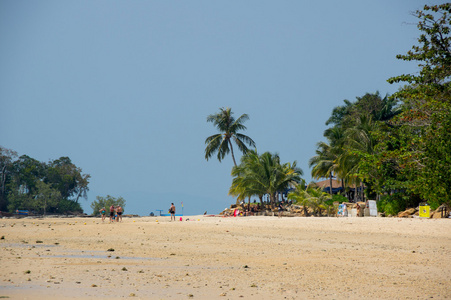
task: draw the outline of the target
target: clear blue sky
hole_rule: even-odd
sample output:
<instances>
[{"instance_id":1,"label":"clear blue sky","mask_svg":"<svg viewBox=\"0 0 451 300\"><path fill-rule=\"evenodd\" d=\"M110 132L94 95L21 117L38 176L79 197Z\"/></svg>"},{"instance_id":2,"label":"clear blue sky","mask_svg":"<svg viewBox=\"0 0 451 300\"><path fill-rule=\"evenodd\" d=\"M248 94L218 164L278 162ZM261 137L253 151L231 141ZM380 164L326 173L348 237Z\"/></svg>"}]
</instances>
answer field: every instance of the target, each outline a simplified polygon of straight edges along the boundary
<instances>
[{"instance_id":1,"label":"clear blue sky","mask_svg":"<svg viewBox=\"0 0 451 300\"><path fill-rule=\"evenodd\" d=\"M220 107L231 107L236 117L246 112L250 116L245 133L255 140L259 153L267 151L279 153L283 162L296 161L303 170L307 181L312 180L307 160L315 154L316 143L323 139L324 124L334 107L342 104L344 99L354 100L368 92L393 93L400 87L386 82L389 77L417 71L416 64L396 60L396 55L406 53L416 42L419 33L412 12L434 2L412 0L292 1L45 1L1 0L0 8L0 145L45 162L66 155L86 173L91 174L89 199L80 201L86 212L91 214L90 203L99 195L122 196L127 200L126 213L146 215L157 209L167 209L173 201L180 211L183 200L185 214L218 213L236 200L227 195L231 180L230 172L233 164L230 155L221 163L213 159L207 162L204 158L205 137L217 133L212 125L206 122L207 115L218 112Z\"/></svg>"}]
</instances>

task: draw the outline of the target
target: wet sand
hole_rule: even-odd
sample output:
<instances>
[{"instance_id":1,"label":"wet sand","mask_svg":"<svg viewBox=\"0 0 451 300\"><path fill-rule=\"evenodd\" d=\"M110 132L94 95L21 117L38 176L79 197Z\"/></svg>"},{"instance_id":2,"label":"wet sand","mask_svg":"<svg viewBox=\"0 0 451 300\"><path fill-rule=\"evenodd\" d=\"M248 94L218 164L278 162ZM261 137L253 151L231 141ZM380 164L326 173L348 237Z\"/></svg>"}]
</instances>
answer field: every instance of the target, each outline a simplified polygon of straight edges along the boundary
<instances>
[{"instance_id":1,"label":"wet sand","mask_svg":"<svg viewBox=\"0 0 451 300\"><path fill-rule=\"evenodd\" d=\"M189 221L170 222L168 217L124 218L123 223L102 223L100 218L0 219L0 262L0 297L14 299L109 299L113 298L148 299L427 299L451 299L451 219L351 218L302 218L252 217L232 218L192 216Z\"/></svg>"}]
</instances>

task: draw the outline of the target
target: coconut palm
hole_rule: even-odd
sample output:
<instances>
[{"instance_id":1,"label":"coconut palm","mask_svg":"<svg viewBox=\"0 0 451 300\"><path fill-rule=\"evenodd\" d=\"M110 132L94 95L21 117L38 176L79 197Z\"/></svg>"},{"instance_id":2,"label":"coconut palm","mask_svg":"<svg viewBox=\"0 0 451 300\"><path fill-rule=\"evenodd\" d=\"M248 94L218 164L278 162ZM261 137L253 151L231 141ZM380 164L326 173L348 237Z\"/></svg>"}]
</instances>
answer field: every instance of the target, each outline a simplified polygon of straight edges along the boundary
<instances>
[{"instance_id":1,"label":"coconut palm","mask_svg":"<svg viewBox=\"0 0 451 300\"><path fill-rule=\"evenodd\" d=\"M309 160L309 167L313 167L311 173L313 178L317 179L322 178L329 178L330 182L330 193L332 196L332 178L335 171L335 174L339 166L337 163L338 156L335 152L333 148L328 144L320 141L317 145L316 155Z\"/></svg>"},{"instance_id":2,"label":"coconut palm","mask_svg":"<svg viewBox=\"0 0 451 300\"><path fill-rule=\"evenodd\" d=\"M282 192L288 188L290 184L293 185L301 180L302 170L298 168L296 162L281 164L279 155L266 152L259 156L256 151L250 151L243 156L240 165L233 168L232 173L233 179L229 194L237 196L242 198L251 195L258 195L261 201L264 194L269 194L271 203L273 206L276 201L276 194Z\"/></svg>"},{"instance_id":3,"label":"coconut palm","mask_svg":"<svg viewBox=\"0 0 451 300\"><path fill-rule=\"evenodd\" d=\"M240 164L232 169L232 175L233 177L232 184L229 190L229 195L237 197L237 203L241 200L249 199L249 206L250 204L250 198L253 196L258 196L262 204L263 196L266 192L263 186L259 177L260 173L258 170L260 166L259 161L259 157L256 150L249 150L246 154L242 156Z\"/></svg>"},{"instance_id":4,"label":"coconut palm","mask_svg":"<svg viewBox=\"0 0 451 300\"><path fill-rule=\"evenodd\" d=\"M319 216L320 215L322 210L327 208L326 201L332 198L332 196L327 193L323 192L321 188L309 188L307 191L308 195L307 200L309 205L312 209L314 213L315 214Z\"/></svg>"},{"instance_id":5,"label":"coconut palm","mask_svg":"<svg viewBox=\"0 0 451 300\"><path fill-rule=\"evenodd\" d=\"M375 123L372 120L371 116L362 115L356 120L356 124L345 131L344 144L345 151L338 160L338 164L346 169L345 177L354 181L356 185L360 183L362 187L361 201L364 201L363 187L364 181L374 174L371 172L362 177L360 170L360 164L359 164L365 155L371 155L375 153L375 149L376 141L372 134L377 128Z\"/></svg>"},{"instance_id":6,"label":"coconut palm","mask_svg":"<svg viewBox=\"0 0 451 300\"><path fill-rule=\"evenodd\" d=\"M288 199L302 206L303 207L304 215L308 217L308 210L307 208L309 204L308 200L309 196L308 191L307 193L307 188L304 187L304 184L300 184L296 185L294 190L290 191L287 196Z\"/></svg>"},{"instance_id":7,"label":"coconut palm","mask_svg":"<svg viewBox=\"0 0 451 300\"><path fill-rule=\"evenodd\" d=\"M231 152L232 158L235 166L237 166L235 159L232 143L232 139L234 141L240 151L244 154L248 151L247 145L254 147L256 146L254 141L249 137L238 132L241 130L246 130L246 126L242 125L250 117L246 114L241 115L236 121L230 108L220 108L220 113L209 115L207 118L207 122L212 122L220 133L210 136L204 141L207 146L205 150L205 158L207 161L216 153L219 161L224 160L225 155Z\"/></svg>"}]
</instances>

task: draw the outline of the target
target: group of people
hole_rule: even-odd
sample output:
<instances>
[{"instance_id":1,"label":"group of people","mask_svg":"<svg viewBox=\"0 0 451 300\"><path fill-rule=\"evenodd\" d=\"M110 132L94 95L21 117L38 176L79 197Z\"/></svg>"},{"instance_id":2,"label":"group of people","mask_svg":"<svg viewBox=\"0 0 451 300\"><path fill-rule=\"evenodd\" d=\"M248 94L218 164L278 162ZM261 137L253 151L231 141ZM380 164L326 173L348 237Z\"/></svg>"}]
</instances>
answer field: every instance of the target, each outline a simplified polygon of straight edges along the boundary
<instances>
[{"instance_id":1,"label":"group of people","mask_svg":"<svg viewBox=\"0 0 451 300\"><path fill-rule=\"evenodd\" d=\"M116 206L112 205L110 207L110 214L109 219L110 223L115 221L116 219L116 222L122 221L123 208L119 205ZM100 214L101 212L102 222L104 222L106 218L106 211L105 207L103 207L99 210Z\"/></svg>"},{"instance_id":2,"label":"group of people","mask_svg":"<svg viewBox=\"0 0 451 300\"><path fill-rule=\"evenodd\" d=\"M112 205L110 207L110 218L109 216L110 223L115 221L116 219L116 222L122 222L122 220L123 208L119 205L116 206ZM175 221L175 215L176 209L174 203L171 203L171 207L169 208L169 212L171 215L171 221ZM102 222L104 222L106 218L106 211L105 207L102 207L99 211L101 215L102 219Z\"/></svg>"}]
</instances>

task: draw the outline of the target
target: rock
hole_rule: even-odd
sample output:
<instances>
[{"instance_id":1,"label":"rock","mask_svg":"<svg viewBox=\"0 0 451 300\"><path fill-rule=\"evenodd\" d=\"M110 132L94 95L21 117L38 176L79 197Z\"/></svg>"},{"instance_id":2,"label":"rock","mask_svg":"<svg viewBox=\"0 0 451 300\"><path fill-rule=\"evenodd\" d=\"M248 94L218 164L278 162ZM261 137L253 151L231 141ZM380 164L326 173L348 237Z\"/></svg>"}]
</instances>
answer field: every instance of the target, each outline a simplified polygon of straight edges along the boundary
<instances>
[{"instance_id":1,"label":"rock","mask_svg":"<svg viewBox=\"0 0 451 300\"><path fill-rule=\"evenodd\" d=\"M450 211L451 211L448 205L444 204L443 204L439 206L435 211L431 213L431 218L435 218L433 219L440 218L448 218L450 215Z\"/></svg>"},{"instance_id":2,"label":"rock","mask_svg":"<svg viewBox=\"0 0 451 300\"><path fill-rule=\"evenodd\" d=\"M403 218L407 217L411 215L415 214L416 210L415 208L410 208L404 211L399 213L398 216L398 217Z\"/></svg>"}]
</instances>

